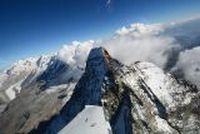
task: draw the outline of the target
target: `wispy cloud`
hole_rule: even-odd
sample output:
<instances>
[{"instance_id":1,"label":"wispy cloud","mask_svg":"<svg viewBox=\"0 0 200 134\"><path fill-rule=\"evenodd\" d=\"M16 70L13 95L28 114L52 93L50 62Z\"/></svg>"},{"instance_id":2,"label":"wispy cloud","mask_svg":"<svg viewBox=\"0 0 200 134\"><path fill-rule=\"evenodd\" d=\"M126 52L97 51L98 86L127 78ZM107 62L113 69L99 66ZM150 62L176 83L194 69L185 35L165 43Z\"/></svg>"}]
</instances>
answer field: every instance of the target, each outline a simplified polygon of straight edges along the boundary
<instances>
[{"instance_id":1,"label":"wispy cloud","mask_svg":"<svg viewBox=\"0 0 200 134\"><path fill-rule=\"evenodd\" d=\"M112 2L112 0L107 0L106 5L107 6L109 6Z\"/></svg>"}]
</instances>

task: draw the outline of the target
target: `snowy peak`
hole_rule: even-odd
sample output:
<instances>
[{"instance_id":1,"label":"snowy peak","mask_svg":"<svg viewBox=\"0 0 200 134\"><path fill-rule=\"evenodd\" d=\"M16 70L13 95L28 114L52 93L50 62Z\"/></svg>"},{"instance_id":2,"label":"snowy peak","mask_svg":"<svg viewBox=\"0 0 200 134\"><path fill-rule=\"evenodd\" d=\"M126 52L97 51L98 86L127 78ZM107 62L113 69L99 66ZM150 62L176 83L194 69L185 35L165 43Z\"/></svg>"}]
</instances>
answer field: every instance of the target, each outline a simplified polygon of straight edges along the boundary
<instances>
[{"instance_id":1,"label":"snowy peak","mask_svg":"<svg viewBox=\"0 0 200 134\"><path fill-rule=\"evenodd\" d=\"M5 74L9 76L16 76L22 74L28 74L26 73L30 74L33 71L40 70L44 70L48 64L49 60L50 62L51 56L44 56L36 57L32 57L22 60L20 60L13 64L9 69L5 70Z\"/></svg>"},{"instance_id":2,"label":"snowy peak","mask_svg":"<svg viewBox=\"0 0 200 134\"><path fill-rule=\"evenodd\" d=\"M20 60L14 64L11 68L6 71L7 74L10 75L16 75L22 72L28 72L32 71L32 69L36 67L35 64L35 62L38 60L34 58L27 58L29 59L21 60Z\"/></svg>"},{"instance_id":3,"label":"snowy peak","mask_svg":"<svg viewBox=\"0 0 200 134\"><path fill-rule=\"evenodd\" d=\"M47 67L47 65L49 62L51 58L51 56L43 55L44 56L40 56L37 60L36 65L40 68L44 68L46 65Z\"/></svg>"},{"instance_id":4,"label":"snowy peak","mask_svg":"<svg viewBox=\"0 0 200 134\"><path fill-rule=\"evenodd\" d=\"M27 82L26 79L29 78L29 82L31 80L33 80L42 72L46 69L51 58L51 56L41 56L39 57L33 57L22 60L20 60L7 70L5 70L3 74L0 74L0 102L8 103L9 101L14 99L19 92L21 91L23 83ZM9 99L4 99L7 98Z\"/></svg>"}]
</instances>

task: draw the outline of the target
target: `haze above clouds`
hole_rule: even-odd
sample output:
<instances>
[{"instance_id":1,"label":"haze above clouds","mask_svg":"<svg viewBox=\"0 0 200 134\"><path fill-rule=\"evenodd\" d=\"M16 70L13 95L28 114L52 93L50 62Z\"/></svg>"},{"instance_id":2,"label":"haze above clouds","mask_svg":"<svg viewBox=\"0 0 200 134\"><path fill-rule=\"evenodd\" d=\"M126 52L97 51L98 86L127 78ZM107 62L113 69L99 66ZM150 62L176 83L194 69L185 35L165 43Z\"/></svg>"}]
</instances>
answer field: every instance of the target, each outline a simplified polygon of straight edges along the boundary
<instances>
[{"instance_id":1,"label":"haze above clouds","mask_svg":"<svg viewBox=\"0 0 200 134\"><path fill-rule=\"evenodd\" d=\"M59 50L57 54L60 59L68 63L73 65L84 66L88 54L91 48L101 46L107 49L111 55L115 58L119 59L123 63L127 64L131 64L137 61L144 61L151 62L164 69L168 71L171 71L176 74L181 73L184 78L196 84L200 81L200 73L199 69L200 65L200 61L198 57L200 53L200 38L200 18L194 18L179 22L175 22L163 24L146 24L136 23L129 26L118 29L112 38L105 40L97 41L89 40L91 41L80 42L76 41L68 45L64 45L62 49Z\"/></svg>"}]
</instances>

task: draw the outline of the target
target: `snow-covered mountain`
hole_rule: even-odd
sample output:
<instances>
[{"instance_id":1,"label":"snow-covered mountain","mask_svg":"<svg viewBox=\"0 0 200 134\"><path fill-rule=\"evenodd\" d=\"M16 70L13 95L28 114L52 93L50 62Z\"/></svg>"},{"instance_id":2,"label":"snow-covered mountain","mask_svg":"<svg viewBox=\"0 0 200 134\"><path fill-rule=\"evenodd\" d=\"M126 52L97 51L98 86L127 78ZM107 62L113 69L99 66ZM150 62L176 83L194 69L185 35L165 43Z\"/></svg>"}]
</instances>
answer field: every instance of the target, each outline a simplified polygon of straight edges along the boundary
<instances>
[{"instance_id":1,"label":"snow-covered mountain","mask_svg":"<svg viewBox=\"0 0 200 134\"><path fill-rule=\"evenodd\" d=\"M47 68L35 79L29 83L27 80L18 96L12 101L8 105L0 116L0 133L4 134L21 133L43 133L52 134L56 133L85 134L91 133L112 134L153 133L167 133L171 134L178 133L198 133L200 130L200 115L199 111L200 105L200 91L193 85L189 84L185 81L178 80L172 75L163 71L152 63L142 62L137 62L129 66L123 64L110 56L106 50L100 47L92 49L88 57L84 73L80 67L72 66L54 58L50 58L55 62L49 62ZM72 76L77 76L77 69L80 69L79 78Z\"/></svg>"},{"instance_id":2,"label":"snow-covered mountain","mask_svg":"<svg viewBox=\"0 0 200 134\"><path fill-rule=\"evenodd\" d=\"M22 60L20 60L14 64L8 69L1 73L0 74L0 104L6 104L15 98L17 94L22 90L20 89L25 89L32 83L36 81L41 81L45 79L46 84L46 88L49 87L62 84L66 84L68 80L73 81L78 81L78 80L81 76L84 70L85 66L85 61L87 57L90 50L93 46L94 41L90 41L84 42L81 43L76 41L71 44L72 45L65 46L56 53L54 54L49 55L45 55L38 57L33 57Z\"/></svg>"},{"instance_id":3,"label":"snow-covered mountain","mask_svg":"<svg viewBox=\"0 0 200 134\"><path fill-rule=\"evenodd\" d=\"M47 56L43 56L36 58L30 58L23 60L21 60L14 64L10 69L6 70L1 74L0 75L0 113L4 110L9 102L13 100L18 96L23 96L24 93L27 96L22 99L29 99L29 96L32 96L32 92L29 93L29 90L35 89L39 88L41 90L45 90L45 92L51 94L57 92L62 89L65 88L70 88L70 90L74 86L81 76L84 70L85 69L75 65L69 64L68 63L61 60L59 56L55 54L56 55ZM59 100L62 100L66 98L67 97L61 97L63 98ZM38 105L36 101L36 106ZM37 95L34 97L38 97ZM33 91L36 92L36 90ZM40 96L43 97L45 96ZM62 102L63 103L66 101Z\"/></svg>"},{"instance_id":4,"label":"snow-covered mountain","mask_svg":"<svg viewBox=\"0 0 200 134\"><path fill-rule=\"evenodd\" d=\"M24 81L30 74L35 74L31 76L34 77L38 77L36 76L44 70L45 70L51 57L49 56L42 56L38 58L28 58L24 60L20 60L17 62L10 68L6 70L2 73L0 75L0 102L2 103L6 103L14 99L19 92L20 92L22 87L21 87ZM32 79L34 79L33 77Z\"/></svg>"}]
</instances>

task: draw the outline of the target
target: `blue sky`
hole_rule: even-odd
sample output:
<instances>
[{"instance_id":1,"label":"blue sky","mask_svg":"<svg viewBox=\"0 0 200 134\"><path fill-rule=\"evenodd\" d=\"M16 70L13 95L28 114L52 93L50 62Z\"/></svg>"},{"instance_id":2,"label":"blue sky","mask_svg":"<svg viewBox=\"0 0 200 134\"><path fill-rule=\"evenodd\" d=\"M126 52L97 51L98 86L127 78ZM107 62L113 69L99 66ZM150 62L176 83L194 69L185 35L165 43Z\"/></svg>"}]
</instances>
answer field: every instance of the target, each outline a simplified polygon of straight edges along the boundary
<instances>
[{"instance_id":1,"label":"blue sky","mask_svg":"<svg viewBox=\"0 0 200 134\"><path fill-rule=\"evenodd\" d=\"M125 25L128 25L135 22L150 23L167 22L173 20L183 19L200 13L200 0L0 0L0 70L19 59L31 56L36 56L41 54L45 54L50 52L54 52L60 48L64 44L70 43L71 41L76 40L82 41L84 40L105 38L111 36L115 30Z\"/></svg>"}]
</instances>

